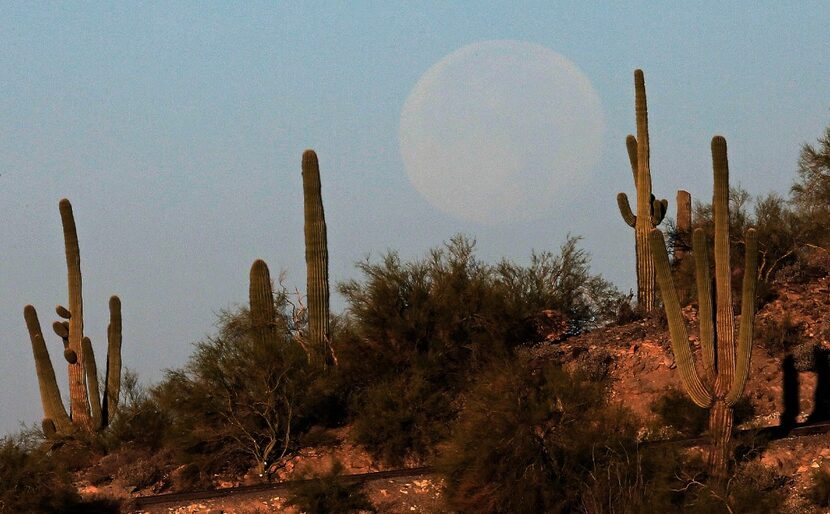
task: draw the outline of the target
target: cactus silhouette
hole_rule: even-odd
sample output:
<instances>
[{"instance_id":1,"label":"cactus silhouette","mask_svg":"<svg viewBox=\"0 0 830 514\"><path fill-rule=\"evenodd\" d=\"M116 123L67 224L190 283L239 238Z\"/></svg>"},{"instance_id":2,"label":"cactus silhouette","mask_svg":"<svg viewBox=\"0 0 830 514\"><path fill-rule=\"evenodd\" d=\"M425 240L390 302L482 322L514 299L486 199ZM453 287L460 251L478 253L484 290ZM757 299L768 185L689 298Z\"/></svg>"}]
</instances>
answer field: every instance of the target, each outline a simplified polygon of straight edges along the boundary
<instances>
[{"instance_id":1,"label":"cactus silhouette","mask_svg":"<svg viewBox=\"0 0 830 514\"><path fill-rule=\"evenodd\" d=\"M82 285L78 239L71 203L66 199L62 199L59 205L63 228L68 275L69 308L57 305L56 314L68 321L56 321L53 325L53 330L64 342L64 357L68 364L70 410L68 415L62 403L54 372L35 308L30 305L25 306L24 315L32 346L44 412L43 429L47 435L71 433L76 427L88 431L106 427L116 412L120 390L121 362L121 302L116 295L109 300L110 322L108 329L108 348L105 387L102 398L99 392L97 368L91 342L88 337L84 337Z\"/></svg>"},{"instance_id":2,"label":"cactus silhouette","mask_svg":"<svg viewBox=\"0 0 830 514\"><path fill-rule=\"evenodd\" d=\"M302 159L302 172L304 199L304 216L305 254L307 269L307 280L309 341L311 349L310 358L312 362L324 367L334 362L330 341L328 259L326 225L323 207L318 159L314 150L305 150Z\"/></svg>"},{"instance_id":3,"label":"cactus silhouette","mask_svg":"<svg viewBox=\"0 0 830 514\"><path fill-rule=\"evenodd\" d=\"M741 304L740 327L736 342L732 296L729 248L729 193L727 147L724 137L715 136L711 144L714 174L713 212L715 229L714 240L715 268L714 315L707 241L704 231L698 227L693 234L693 253L695 258L696 282L699 300L700 340L704 377L700 376L695 366L684 321L682 316L677 292L673 283L663 234L657 228L651 231L649 238L656 266L657 278L668 321L672 346L684 386L691 398L698 406L710 409L709 432L713 442L709 455L710 471L717 482L722 483L726 476L728 445L732 435L733 407L742 396L749 371L752 347L758 262L756 230L750 228L745 235L745 254Z\"/></svg>"},{"instance_id":4,"label":"cactus silhouette","mask_svg":"<svg viewBox=\"0 0 830 514\"><path fill-rule=\"evenodd\" d=\"M648 234L655 227L660 224L664 217L668 206L668 200L657 200L652 193L652 189L649 158L650 149L649 144L648 119L644 77L642 70L637 69L634 73L635 85L635 96L636 136L630 135L625 139L637 195L636 215L632 212L627 195L621 192L617 196L618 206L624 221L635 230L635 241L638 307L643 311L648 312L654 309L655 301L655 275L654 262L648 247Z\"/></svg>"}]
</instances>

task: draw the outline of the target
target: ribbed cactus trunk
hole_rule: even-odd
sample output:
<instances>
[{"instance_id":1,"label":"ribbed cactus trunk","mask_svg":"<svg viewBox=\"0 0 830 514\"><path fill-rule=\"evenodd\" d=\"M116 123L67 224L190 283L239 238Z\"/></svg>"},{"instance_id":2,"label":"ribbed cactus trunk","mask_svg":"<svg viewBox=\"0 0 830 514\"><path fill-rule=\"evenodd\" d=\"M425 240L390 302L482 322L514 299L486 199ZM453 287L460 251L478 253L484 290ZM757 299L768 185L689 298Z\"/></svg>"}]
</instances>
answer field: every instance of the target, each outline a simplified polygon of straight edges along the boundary
<instances>
[{"instance_id":1,"label":"ribbed cactus trunk","mask_svg":"<svg viewBox=\"0 0 830 514\"><path fill-rule=\"evenodd\" d=\"M83 350L83 311L82 282L80 266L80 256L78 238L71 203L66 199L61 199L59 206L63 229L68 277L68 309L70 314L69 323L68 348L76 353L77 357L76 363L68 363L69 396L70 400L70 415L74 423L91 431L92 421L86 385L85 368L85 356Z\"/></svg>"},{"instance_id":2,"label":"ribbed cactus trunk","mask_svg":"<svg viewBox=\"0 0 830 514\"><path fill-rule=\"evenodd\" d=\"M638 305L641 311L648 312L653 311L655 304L655 272L654 261L650 251L648 239L650 231L662 221L668 204L666 200L657 201L652 193L649 153L650 154L647 105L643 72L635 69L635 96L636 136L628 135L626 142L637 194L636 216L632 211L625 193L619 193L617 197L618 204L623 220L635 229L635 245Z\"/></svg>"},{"instance_id":3,"label":"ribbed cactus trunk","mask_svg":"<svg viewBox=\"0 0 830 514\"><path fill-rule=\"evenodd\" d=\"M330 341L328 259L326 225L323 207L318 159L314 151L306 150L302 158L302 170L304 201L305 254L307 269L307 292L310 353L310 359L314 364L324 367L333 362Z\"/></svg>"},{"instance_id":4,"label":"ribbed cactus trunk","mask_svg":"<svg viewBox=\"0 0 830 514\"><path fill-rule=\"evenodd\" d=\"M637 264L638 303L647 313L653 310L655 302L655 276L654 261L648 249L648 235L654 226L652 222L653 199L650 166L650 155L647 106L643 72L635 73L635 104L637 143L637 176L636 180L637 198L637 219L635 224Z\"/></svg>"},{"instance_id":5,"label":"ribbed cactus trunk","mask_svg":"<svg viewBox=\"0 0 830 514\"><path fill-rule=\"evenodd\" d=\"M44 411L43 429L46 436L67 435L74 431L76 427L86 431L96 430L107 426L117 410L120 389L121 367L121 300L116 296L109 298L110 322L108 329L108 349L105 388L102 396L99 392L97 368L90 338L83 336L83 306L78 238L71 203L64 198L59 204L63 228L68 274L69 308L58 305L55 312L67 321L56 321L53 325L54 332L63 340L64 357L68 364L70 403L70 414L65 411L55 377L54 370L45 343L35 308L28 304L24 309L24 316L31 341Z\"/></svg>"},{"instance_id":6,"label":"ribbed cactus trunk","mask_svg":"<svg viewBox=\"0 0 830 514\"><path fill-rule=\"evenodd\" d=\"M684 386L693 401L699 406L710 409L709 432L712 442L708 459L711 473L717 487L722 487L726 481L729 446L733 425L733 407L743 394L750 367L755 306L755 289L757 282L757 232L750 228L746 234L745 262L742 292L740 326L736 342L735 321L732 302L731 273L729 254L729 236L728 167L726 142L720 135L712 139L712 153L714 176L713 215L715 219L715 295L712 294L707 241L705 233L699 228L693 232L693 248L696 270L696 284L699 298L700 342L705 376L703 380L698 374L689 345L687 331L672 278L663 235L657 228L650 233L651 250L654 256L658 281L668 321L672 346Z\"/></svg>"},{"instance_id":7,"label":"ribbed cactus trunk","mask_svg":"<svg viewBox=\"0 0 830 514\"><path fill-rule=\"evenodd\" d=\"M692 224L691 219L691 196L689 192L682 190L678 190L676 198L677 207L676 222L676 229L677 233L682 239L681 244L676 244L673 253L673 258L675 265L679 264L687 254L689 241L691 234L691 228Z\"/></svg>"},{"instance_id":8,"label":"ribbed cactus trunk","mask_svg":"<svg viewBox=\"0 0 830 514\"><path fill-rule=\"evenodd\" d=\"M255 339L260 346L275 344L276 336L275 313L270 275L267 265L264 261L258 259L253 264L250 271L249 296L251 322Z\"/></svg>"}]
</instances>

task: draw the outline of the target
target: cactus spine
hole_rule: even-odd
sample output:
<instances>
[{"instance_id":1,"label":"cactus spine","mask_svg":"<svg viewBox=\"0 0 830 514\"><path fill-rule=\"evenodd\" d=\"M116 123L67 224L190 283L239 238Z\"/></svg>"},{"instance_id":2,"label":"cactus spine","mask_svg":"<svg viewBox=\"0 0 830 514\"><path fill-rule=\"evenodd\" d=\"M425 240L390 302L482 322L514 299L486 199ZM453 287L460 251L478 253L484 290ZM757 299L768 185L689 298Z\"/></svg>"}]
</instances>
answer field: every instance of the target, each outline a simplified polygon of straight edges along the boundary
<instances>
[{"instance_id":1,"label":"cactus spine","mask_svg":"<svg viewBox=\"0 0 830 514\"><path fill-rule=\"evenodd\" d=\"M68 415L61 401L52 364L44 340L35 308L28 304L24 309L24 316L30 337L36 366L45 418L43 423L44 431L47 435L71 433L76 427L89 431L105 427L116 411L120 389L121 357L121 313L120 301L116 295L110 298L110 325L108 331L108 351L106 377L103 402L99 394L97 372L91 341L83 335L83 305L78 238L71 203L66 199L62 199L59 205L63 228L68 277L69 308L58 305L56 309L57 314L68 321L56 321L53 325L54 332L63 339L64 347L64 357L68 364L70 411Z\"/></svg>"},{"instance_id":2,"label":"cactus spine","mask_svg":"<svg viewBox=\"0 0 830 514\"><path fill-rule=\"evenodd\" d=\"M650 149L649 144L647 105L643 71L638 69L634 71L635 87L635 96L636 136L630 135L625 139L637 194L637 205L636 216L632 211L626 194L621 192L617 197L618 206L625 222L635 229L635 241L638 307L642 310L648 312L654 309L655 299L655 275L654 262L648 247L648 234L655 227L660 224L664 217L668 206L667 200L656 200L652 192L649 158Z\"/></svg>"},{"instance_id":3,"label":"cactus spine","mask_svg":"<svg viewBox=\"0 0 830 514\"><path fill-rule=\"evenodd\" d=\"M702 408L710 408L709 432L713 442L709 455L710 470L716 480L722 483L726 476L728 444L731 438L734 406L743 393L749 370L751 356L757 275L757 234L753 228L746 232L745 262L742 291L740 328L736 342L732 300L729 240L728 166L726 140L717 135L711 142L714 173L713 213L715 228L715 314L713 318L712 294L707 243L705 233L699 228L693 232L693 250L696 268L696 282L699 298L700 340L704 374L702 380L696 369L689 345L687 331L681 313L677 292L673 283L663 235L657 228L651 231L649 238L656 265L657 278L668 320L672 346L684 386L693 401Z\"/></svg>"},{"instance_id":4,"label":"cactus spine","mask_svg":"<svg viewBox=\"0 0 830 514\"><path fill-rule=\"evenodd\" d=\"M317 155L313 150L305 150L302 159L302 172L304 199L304 216L305 254L307 269L308 318L309 326L310 358L313 363L325 367L334 360L330 344L328 259L326 226L321 191L321 185Z\"/></svg>"}]
</instances>

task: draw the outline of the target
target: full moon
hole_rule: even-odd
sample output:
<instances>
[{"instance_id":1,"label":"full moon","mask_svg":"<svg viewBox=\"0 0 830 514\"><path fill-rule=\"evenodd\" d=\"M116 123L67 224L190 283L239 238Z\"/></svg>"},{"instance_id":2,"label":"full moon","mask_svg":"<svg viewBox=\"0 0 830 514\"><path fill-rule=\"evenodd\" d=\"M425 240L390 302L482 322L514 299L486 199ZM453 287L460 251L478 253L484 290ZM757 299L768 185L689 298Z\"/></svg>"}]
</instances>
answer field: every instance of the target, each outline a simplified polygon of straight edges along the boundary
<instances>
[{"instance_id":1,"label":"full moon","mask_svg":"<svg viewBox=\"0 0 830 514\"><path fill-rule=\"evenodd\" d=\"M421 77L404 103L401 115L399 134L400 151L407 174L414 187L437 209L460 218L489 225L537 219L556 211L557 203L568 195L568 191L586 180L598 159L604 125L600 99L587 77L568 59L541 45L520 41L500 40L470 44L444 57Z\"/></svg>"}]
</instances>

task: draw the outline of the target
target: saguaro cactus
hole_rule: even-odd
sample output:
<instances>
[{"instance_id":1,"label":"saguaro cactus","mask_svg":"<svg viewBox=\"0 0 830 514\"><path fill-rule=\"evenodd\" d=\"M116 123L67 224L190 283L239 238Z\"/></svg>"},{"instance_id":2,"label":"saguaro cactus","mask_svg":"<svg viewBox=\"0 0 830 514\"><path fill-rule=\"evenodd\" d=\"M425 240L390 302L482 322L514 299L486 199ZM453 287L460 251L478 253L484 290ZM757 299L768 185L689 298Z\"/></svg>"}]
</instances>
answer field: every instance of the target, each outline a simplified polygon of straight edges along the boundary
<instances>
[{"instance_id":1,"label":"saguaro cactus","mask_svg":"<svg viewBox=\"0 0 830 514\"><path fill-rule=\"evenodd\" d=\"M686 327L682 317L677 292L673 283L663 234L657 229L650 231L649 240L656 265L657 277L668 321L672 346L684 386L693 401L701 407L710 409L709 430L713 443L709 455L710 471L718 482L722 482L726 475L727 452L732 430L734 405L742 396L749 371L753 336L753 319L755 311L755 290L757 282L757 235L755 229L749 229L744 236L746 240L739 334L736 342L732 297L729 246L729 184L726 140L718 135L711 142L714 173L713 211L715 230L715 314L713 318L711 282L706 235L700 227L693 232L693 253L695 257L697 291L699 296L700 341L702 354L704 378L698 374L690 348Z\"/></svg>"},{"instance_id":2,"label":"saguaro cactus","mask_svg":"<svg viewBox=\"0 0 830 514\"><path fill-rule=\"evenodd\" d=\"M263 345L276 344L276 325L274 303L270 275L267 265L263 260L258 259L253 264L250 271L249 297L251 321L254 334L258 344Z\"/></svg>"},{"instance_id":3,"label":"saguaro cactus","mask_svg":"<svg viewBox=\"0 0 830 514\"><path fill-rule=\"evenodd\" d=\"M35 308L28 304L23 310L32 345L45 417L43 425L47 435L71 432L76 426L88 431L106 427L117 409L120 386L121 362L121 300L115 295L109 300L110 322L108 329L108 347L105 388L102 399L99 393L97 371L91 341L83 335L83 303L81 283L80 255L77 235L71 203L66 199L62 199L59 204L63 227L68 275L69 308L58 305L56 309L57 315L69 321L56 321L53 325L54 332L63 339L64 347L64 356L68 364L70 411L68 415L61 401L51 361L45 344Z\"/></svg>"},{"instance_id":4,"label":"saguaro cactus","mask_svg":"<svg viewBox=\"0 0 830 514\"><path fill-rule=\"evenodd\" d=\"M690 193L684 190L678 190L676 198L677 207L676 228L677 235L682 239L674 245L673 254L673 258L676 265L681 262L687 253L689 240L691 233L691 197Z\"/></svg>"},{"instance_id":5,"label":"saguaro cactus","mask_svg":"<svg viewBox=\"0 0 830 514\"><path fill-rule=\"evenodd\" d=\"M638 306L642 310L648 312L654 309L655 299L655 278L654 261L648 249L648 233L663 221L668 205L668 200L657 200L652 193L652 189L649 158L649 140L647 106L643 71L638 69L634 72L635 92L636 137L632 135L627 136L626 143L637 194L636 216L631 210L627 195L621 192L617 196L618 207L625 222L635 229L635 240Z\"/></svg>"},{"instance_id":6,"label":"saguaro cactus","mask_svg":"<svg viewBox=\"0 0 830 514\"><path fill-rule=\"evenodd\" d=\"M323 207L318 159L314 150L305 150L302 159L302 171L304 198L305 255L307 267L307 284L309 335L312 361L324 367L334 361L330 343L328 262L326 225Z\"/></svg>"}]
</instances>

